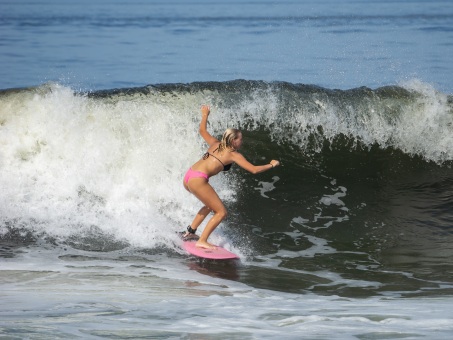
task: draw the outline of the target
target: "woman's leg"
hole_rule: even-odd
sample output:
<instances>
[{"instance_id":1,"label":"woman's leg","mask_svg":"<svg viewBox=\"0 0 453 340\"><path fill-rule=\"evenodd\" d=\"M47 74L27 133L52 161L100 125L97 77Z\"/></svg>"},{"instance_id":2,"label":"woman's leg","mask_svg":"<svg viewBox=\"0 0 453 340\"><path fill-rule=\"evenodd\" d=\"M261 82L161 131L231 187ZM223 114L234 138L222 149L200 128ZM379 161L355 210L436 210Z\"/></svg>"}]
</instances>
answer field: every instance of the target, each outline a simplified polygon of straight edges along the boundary
<instances>
[{"instance_id":1,"label":"woman's leg","mask_svg":"<svg viewBox=\"0 0 453 340\"><path fill-rule=\"evenodd\" d=\"M192 229L196 230L199 226L204 220L207 216L209 214L213 211L212 210L206 206L203 206L199 211L190 225ZM186 190L191 193L191 191L188 186L188 183L184 180L183 184ZM187 231L184 236L185 237L189 236L191 234Z\"/></svg>"},{"instance_id":2,"label":"woman's leg","mask_svg":"<svg viewBox=\"0 0 453 340\"><path fill-rule=\"evenodd\" d=\"M227 211L216 192L206 180L201 178L192 178L188 184L190 191L206 206L199 211L199 216L197 215L193 221L200 222L205 218L210 211L214 212L213 217L209 220L198 241L197 242L197 247L208 248L214 248L214 246L206 241L210 235L214 230L227 215ZM207 215L203 214L207 212ZM201 214L200 213L203 210Z\"/></svg>"},{"instance_id":3,"label":"woman's leg","mask_svg":"<svg viewBox=\"0 0 453 340\"><path fill-rule=\"evenodd\" d=\"M198 227L204 220L209 213L211 213L211 209L210 209L206 206L205 206L201 208L195 217L193 221L190 226L194 229L197 229Z\"/></svg>"}]
</instances>

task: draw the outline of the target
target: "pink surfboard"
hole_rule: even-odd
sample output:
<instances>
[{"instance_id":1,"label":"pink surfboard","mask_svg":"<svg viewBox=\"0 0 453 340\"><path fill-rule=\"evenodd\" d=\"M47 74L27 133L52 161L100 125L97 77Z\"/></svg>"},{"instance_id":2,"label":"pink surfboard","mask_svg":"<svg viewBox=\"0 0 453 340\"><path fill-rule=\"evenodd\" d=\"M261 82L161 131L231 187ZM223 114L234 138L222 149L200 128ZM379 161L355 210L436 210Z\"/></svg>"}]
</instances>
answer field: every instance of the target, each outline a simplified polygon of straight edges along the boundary
<instances>
[{"instance_id":1,"label":"pink surfboard","mask_svg":"<svg viewBox=\"0 0 453 340\"><path fill-rule=\"evenodd\" d=\"M196 256L208 259L216 259L220 260L233 259L238 259L239 257L235 254L219 246L215 250L200 248L196 247L196 241L183 241L183 248L189 253Z\"/></svg>"}]
</instances>

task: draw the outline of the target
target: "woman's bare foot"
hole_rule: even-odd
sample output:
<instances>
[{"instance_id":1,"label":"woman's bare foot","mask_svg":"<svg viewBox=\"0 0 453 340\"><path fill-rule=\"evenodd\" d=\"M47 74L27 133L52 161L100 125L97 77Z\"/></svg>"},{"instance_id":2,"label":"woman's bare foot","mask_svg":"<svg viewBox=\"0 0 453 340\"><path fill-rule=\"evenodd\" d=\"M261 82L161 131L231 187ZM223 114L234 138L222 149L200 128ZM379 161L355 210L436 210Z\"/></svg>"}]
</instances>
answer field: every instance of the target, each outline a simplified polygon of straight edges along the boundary
<instances>
[{"instance_id":1,"label":"woman's bare foot","mask_svg":"<svg viewBox=\"0 0 453 340\"><path fill-rule=\"evenodd\" d=\"M207 242L198 240L196 243L196 247L199 248L209 249L214 250L218 248L216 246L211 244Z\"/></svg>"}]
</instances>

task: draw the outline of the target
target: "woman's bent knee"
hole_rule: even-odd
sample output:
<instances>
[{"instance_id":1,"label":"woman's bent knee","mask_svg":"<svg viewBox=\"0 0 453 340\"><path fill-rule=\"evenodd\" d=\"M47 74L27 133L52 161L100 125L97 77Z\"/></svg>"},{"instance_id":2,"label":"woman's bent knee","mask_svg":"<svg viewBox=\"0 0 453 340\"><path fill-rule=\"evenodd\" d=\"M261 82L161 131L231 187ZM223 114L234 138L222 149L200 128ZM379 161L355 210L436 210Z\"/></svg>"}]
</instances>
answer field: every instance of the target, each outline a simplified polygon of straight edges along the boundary
<instances>
[{"instance_id":1,"label":"woman's bent knee","mask_svg":"<svg viewBox=\"0 0 453 340\"><path fill-rule=\"evenodd\" d=\"M217 212L216 213L222 220L226 218L228 213L226 209L222 209Z\"/></svg>"}]
</instances>

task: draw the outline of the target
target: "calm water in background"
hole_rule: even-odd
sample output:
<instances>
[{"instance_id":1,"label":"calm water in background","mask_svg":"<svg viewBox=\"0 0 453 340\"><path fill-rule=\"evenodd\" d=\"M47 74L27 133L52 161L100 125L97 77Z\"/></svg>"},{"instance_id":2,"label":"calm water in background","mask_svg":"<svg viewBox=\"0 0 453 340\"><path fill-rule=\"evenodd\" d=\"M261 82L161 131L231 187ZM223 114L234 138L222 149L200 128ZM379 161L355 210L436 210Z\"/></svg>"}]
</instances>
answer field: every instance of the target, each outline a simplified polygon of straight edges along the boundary
<instances>
[{"instance_id":1,"label":"calm water in background","mask_svg":"<svg viewBox=\"0 0 453 340\"><path fill-rule=\"evenodd\" d=\"M1 1L0 6L0 89L23 88L0 93L0 335L12 339L182 338L187 339L395 339L449 339L453 333L453 245L452 106L453 5L451 1L195 1L42 1ZM197 133L200 103L212 103L210 130L218 136L229 125L244 129L244 154L256 164L278 157L284 166L254 177L237 168L211 179L229 209L229 218L216 230L212 240L241 255L240 263L199 261L184 254L175 233L190 221L200 204L181 187L183 172L206 149Z\"/></svg>"},{"instance_id":2,"label":"calm water in background","mask_svg":"<svg viewBox=\"0 0 453 340\"><path fill-rule=\"evenodd\" d=\"M55 81L85 90L140 86L148 84L202 81L222 81L236 79L275 80L345 89L363 86L376 87L416 78L450 94L452 67L450 57L453 53L452 2L448 1L199 1L22 1L3 1L0 5L0 51L1 55L0 88L23 87Z\"/></svg>"}]
</instances>

